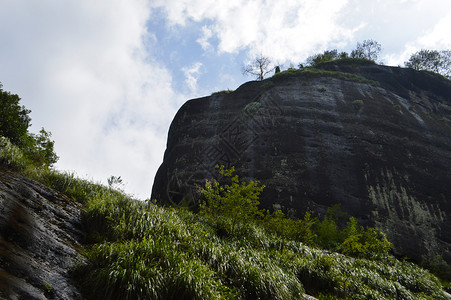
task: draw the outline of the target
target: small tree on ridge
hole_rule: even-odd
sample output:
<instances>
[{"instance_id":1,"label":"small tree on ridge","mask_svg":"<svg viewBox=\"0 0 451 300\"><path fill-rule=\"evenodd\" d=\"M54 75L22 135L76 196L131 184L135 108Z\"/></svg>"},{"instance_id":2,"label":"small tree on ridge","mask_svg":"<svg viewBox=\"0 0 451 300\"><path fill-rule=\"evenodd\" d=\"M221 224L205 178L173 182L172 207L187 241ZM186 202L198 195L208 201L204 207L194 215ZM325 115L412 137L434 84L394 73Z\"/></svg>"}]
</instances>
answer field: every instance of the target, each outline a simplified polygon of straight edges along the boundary
<instances>
[{"instance_id":1,"label":"small tree on ridge","mask_svg":"<svg viewBox=\"0 0 451 300\"><path fill-rule=\"evenodd\" d=\"M260 56L255 58L251 63L245 66L243 66L242 71L243 75L247 75L249 74L255 76L257 80L262 81L266 75L273 71L274 69L271 65L271 60L267 57L260 54Z\"/></svg>"}]
</instances>

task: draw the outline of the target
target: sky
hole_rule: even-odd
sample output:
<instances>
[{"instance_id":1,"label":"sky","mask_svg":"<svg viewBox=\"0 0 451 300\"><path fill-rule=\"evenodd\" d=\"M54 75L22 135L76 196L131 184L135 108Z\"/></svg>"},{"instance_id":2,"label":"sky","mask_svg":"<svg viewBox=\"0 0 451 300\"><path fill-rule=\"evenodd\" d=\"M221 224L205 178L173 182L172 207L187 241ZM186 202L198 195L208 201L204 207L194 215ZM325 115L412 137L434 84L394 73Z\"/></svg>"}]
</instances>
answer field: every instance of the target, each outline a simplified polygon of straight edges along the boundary
<instances>
[{"instance_id":1,"label":"sky","mask_svg":"<svg viewBox=\"0 0 451 300\"><path fill-rule=\"evenodd\" d=\"M369 39L379 42L383 48L378 61L386 65L403 66L411 54L422 49L451 50L451 0L445 0L218 0L9 0L0 0L0 80L4 89L21 97L21 104L31 110L32 126L30 131L36 133L43 127L52 133L56 152L60 157L55 169L74 172L80 177L106 184L109 176L122 176L124 190L136 199L149 199L155 174L163 159L169 126L178 109L188 100L209 95L215 91L238 88L241 84L255 78L243 76L241 68L258 55L264 55L283 70L303 62L311 55L333 49L350 52L358 42Z\"/></svg>"}]
</instances>

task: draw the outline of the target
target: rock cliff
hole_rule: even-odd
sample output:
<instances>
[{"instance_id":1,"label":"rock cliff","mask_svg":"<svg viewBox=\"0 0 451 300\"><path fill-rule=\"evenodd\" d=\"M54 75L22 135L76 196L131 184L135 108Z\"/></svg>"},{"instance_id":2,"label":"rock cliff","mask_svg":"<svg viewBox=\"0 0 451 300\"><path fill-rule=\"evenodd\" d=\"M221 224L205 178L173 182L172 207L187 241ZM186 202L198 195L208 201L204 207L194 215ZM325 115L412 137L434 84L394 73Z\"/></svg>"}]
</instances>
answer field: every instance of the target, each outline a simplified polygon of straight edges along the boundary
<instances>
[{"instance_id":1,"label":"rock cliff","mask_svg":"<svg viewBox=\"0 0 451 300\"><path fill-rule=\"evenodd\" d=\"M186 102L179 110L170 127L164 160L157 173L152 192L152 198L166 204L196 204L196 185L216 176L215 165L235 166L242 178L259 180L267 186L261 197L262 207L281 210L294 217L301 216L308 210L321 214L330 206L339 203L344 210L364 224L374 226L387 233L394 246L395 254L408 256L415 259L440 255L450 264L451 257L451 81L436 74L389 66L340 64L324 64L321 69L282 73L261 82L247 82L232 93L220 93Z\"/></svg>"},{"instance_id":2,"label":"rock cliff","mask_svg":"<svg viewBox=\"0 0 451 300\"><path fill-rule=\"evenodd\" d=\"M0 299L83 299L68 273L73 264L83 259L77 252L84 235L81 222L81 206L68 198L34 181L20 175L0 169Z\"/></svg>"}]
</instances>

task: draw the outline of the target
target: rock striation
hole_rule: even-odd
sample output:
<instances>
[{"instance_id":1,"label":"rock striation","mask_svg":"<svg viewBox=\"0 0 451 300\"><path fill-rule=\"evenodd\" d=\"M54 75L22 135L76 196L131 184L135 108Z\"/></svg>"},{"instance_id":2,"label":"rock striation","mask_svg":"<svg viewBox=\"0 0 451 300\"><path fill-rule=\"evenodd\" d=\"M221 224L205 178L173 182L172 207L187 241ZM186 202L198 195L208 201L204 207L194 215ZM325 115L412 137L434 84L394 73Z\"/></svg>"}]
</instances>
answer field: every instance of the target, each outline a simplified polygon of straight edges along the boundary
<instances>
[{"instance_id":1,"label":"rock striation","mask_svg":"<svg viewBox=\"0 0 451 300\"><path fill-rule=\"evenodd\" d=\"M235 166L242 178L259 180L267 186L261 196L261 206L271 209L280 209L294 217L302 216L307 210L321 215L333 204L341 204L342 209L366 225L375 226L386 233L393 243L395 254L408 256L418 260L439 255L450 264L451 256L451 81L432 73L397 67L328 63L320 69L280 73L264 81L245 83L232 93L220 93L186 102L177 113L170 127L164 160L157 173L152 191L152 198L169 205L195 205L197 185L216 176L215 165Z\"/></svg>"},{"instance_id":2,"label":"rock striation","mask_svg":"<svg viewBox=\"0 0 451 300\"><path fill-rule=\"evenodd\" d=\"M68 198L34 181L20 175L0 169L0 299L83 299L71 278L69 272L70 268L77 262L81 262L82 258L77 252L80 248L81 242L84 236L81 218L81 206Z\"/></svg>"}]
</instances>

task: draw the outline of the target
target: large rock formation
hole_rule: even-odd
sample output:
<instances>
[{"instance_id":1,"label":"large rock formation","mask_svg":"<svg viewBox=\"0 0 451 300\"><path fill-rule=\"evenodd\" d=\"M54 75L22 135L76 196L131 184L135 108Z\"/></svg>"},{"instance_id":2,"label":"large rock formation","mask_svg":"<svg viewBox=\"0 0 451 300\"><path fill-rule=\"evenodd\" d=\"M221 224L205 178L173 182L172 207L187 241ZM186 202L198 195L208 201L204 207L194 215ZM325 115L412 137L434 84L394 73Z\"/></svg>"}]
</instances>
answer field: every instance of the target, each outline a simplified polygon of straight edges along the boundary
<instances>
[{"instance_id":1,"label":"large rock formation","mask_svg":"<svg viewBox=\"0 0 451 300\"><path fill-rule=\"evenodd\" d=\"M84 235L81 224L81 205L58 193L34 181L20 175L0 169L0 299L83 299L71 277L69 271L76 262L81 262L82 258L77 252L80 248L80 243Z\"/></svg>"},{"instance_id":2,"label":"large rock formation","mask_svg":"<svg viewBox=\"0 0 451 300\"><path fill-rule=\"evenodd\" d=\"M343 210L356 217L364 224L375 226L387 233L394 246L395 253L418 259L428 256L441 255L449 264L451 256L451 81L432 73L387 66L338 64L331 63L323 66L322 70L298 72L283 72L262 82L248 82L232 93L222 93L186 102L178 112L170 127L164 161L156 176L151 197L165 204L195 203L196 185L216 176L215 165L235 166L242 178L259 180L267 186L261 197L263 207L281 209L293 216L302 216L307 209L320 214L332 205L340 203Z\"/></svg>"}]
</instances>

